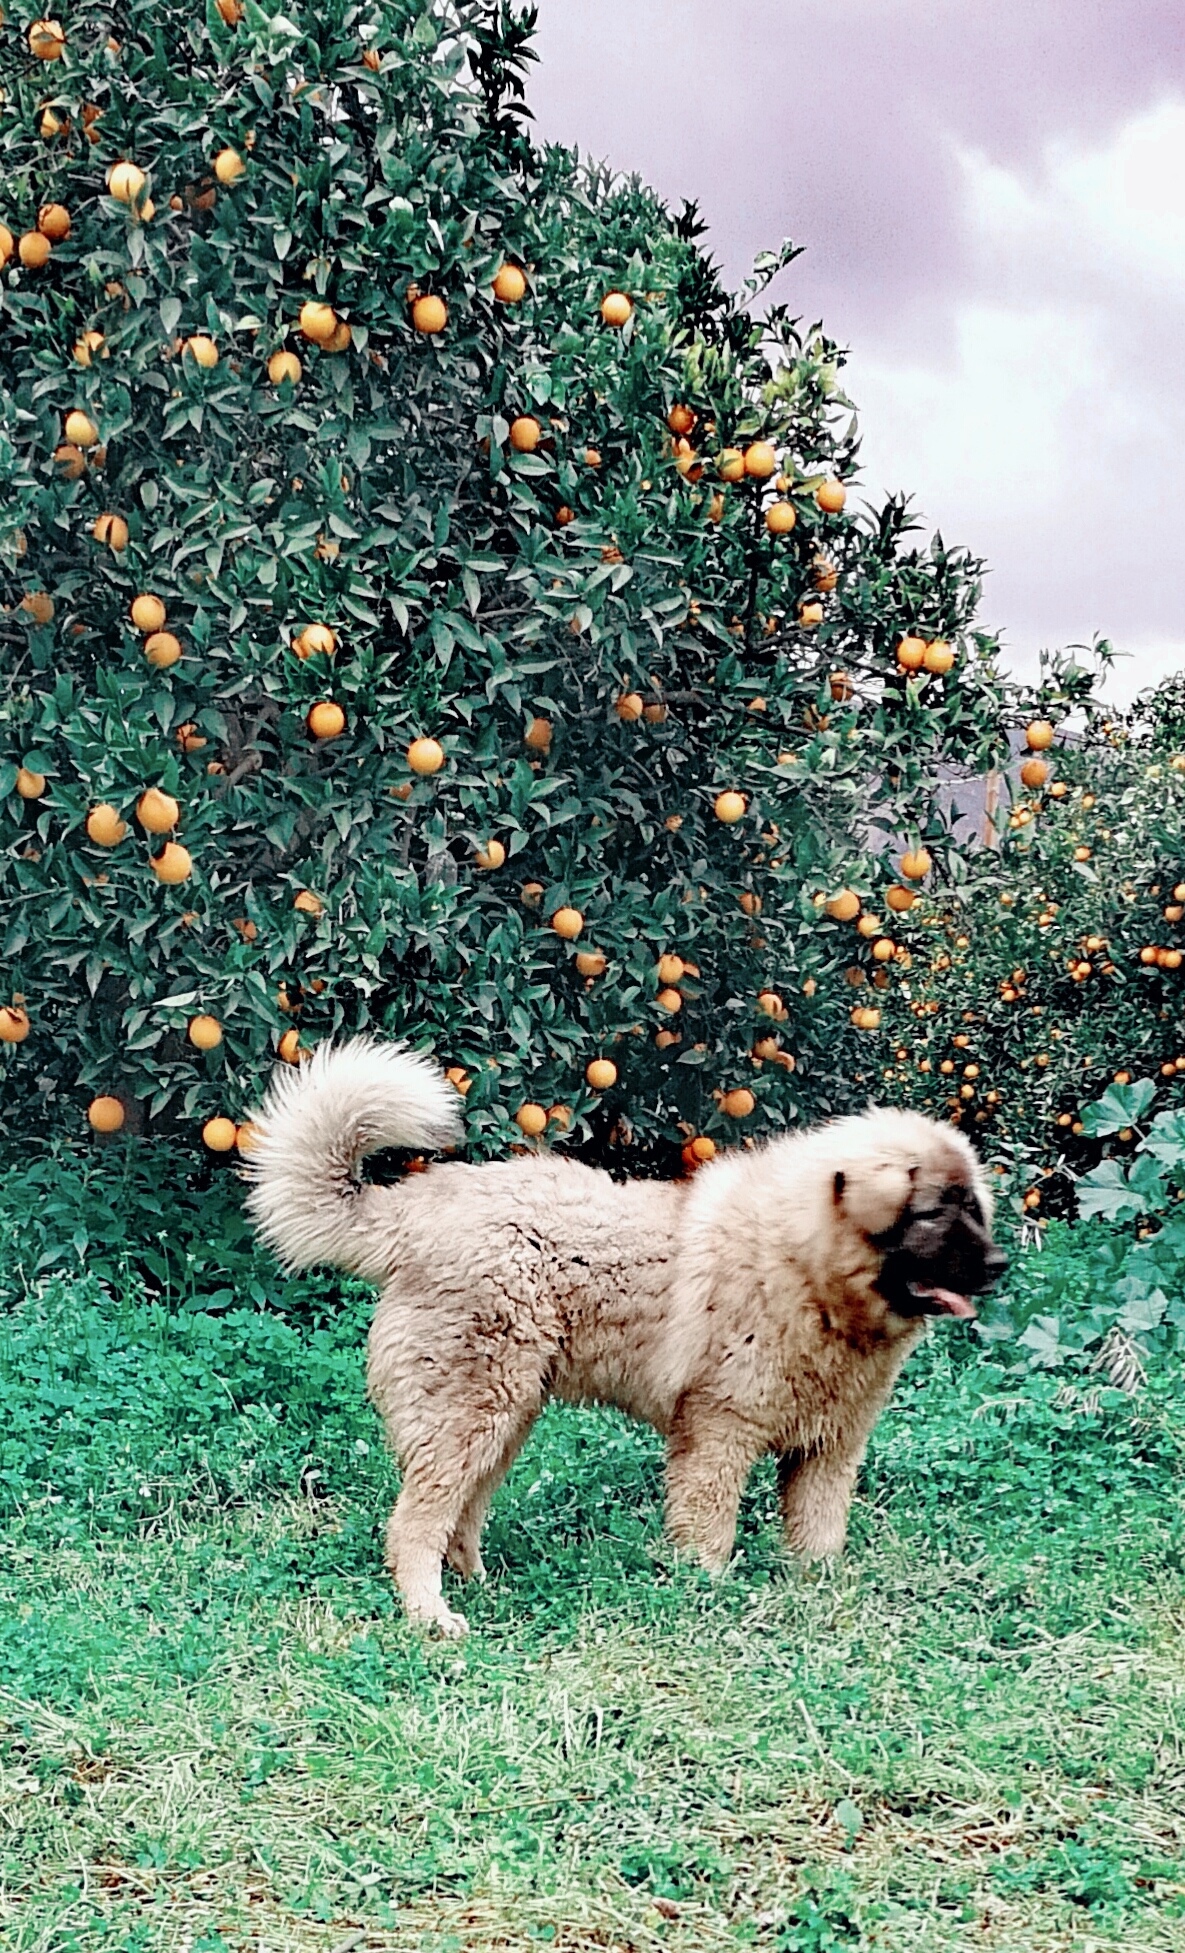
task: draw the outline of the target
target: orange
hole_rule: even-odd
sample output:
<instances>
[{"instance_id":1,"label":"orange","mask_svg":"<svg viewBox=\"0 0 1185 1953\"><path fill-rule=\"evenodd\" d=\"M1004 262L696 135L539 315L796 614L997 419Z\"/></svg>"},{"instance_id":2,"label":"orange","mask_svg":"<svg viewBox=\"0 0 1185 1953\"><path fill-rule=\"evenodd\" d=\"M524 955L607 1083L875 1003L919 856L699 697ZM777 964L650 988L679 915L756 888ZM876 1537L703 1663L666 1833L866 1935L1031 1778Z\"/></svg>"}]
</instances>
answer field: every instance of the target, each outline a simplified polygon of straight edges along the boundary
<instances>
[{"instance_id":1,"label":"orange","mask_svg":"<svg viewBox=\"0 0 1185 1953\"><path fill-rule=\"evenodd\" d=\"M268 379L277 386L288 380L294 386L300 381L302 374L302 363L297 355L285 349L278 349L271 354L267 364Z\"/></svg>"},{"instance_id":2,"label":"orange","mask_svg":"<svg viewBox=\"0 0 1185 1953\"><path fill-rule=\"evenodd\" d=\"M541 883L534 881L528 881L521 886L520 899L525 906L532 907L538 907L544 890Z\"/></svg>"},{"instance_id":3,"label":"orange","mask_svg":"<svg viewBox=\"0 0 1185 1953\"><path fill-rule=\"evenodd\" d=\"M806 629L816 628L823 621L824 611L823 605L814 599L800 603L798 621L801 628Z\"/></svg>"},{"instance_id":4,"label":"orange","mask_svg":"<svg viewBox=\"0 0 1185 1953\"><path fill-rule=\"evenodd\" d=\"M300 1060L299 1032L294 1028L285 1032L280 1039L277 1049L279 1057L285 1062L296 1065Z\"/></svg>"},{"instance_id":5,"label":"orange","mask_svg":"<svg viewBox=\"0 0 1185 1953\"><path fill-rule=\"evenodd\" d=\"M657 724L665 722L668 716L668 709L665 703L653 702L644 705L644 718L648 723Z\"/></svg>"},{"instance_id":6,"label":"orange","mask_svg":"<svg viewBox=\"0 0 1185 1953\"><path fill-rule=\"evenodd\" d=\"M141 797L137 804L136 814L141 826L149 833L158 834L167 833L178 824L180 810L177 801L171 796L156 788L149 788Z\"/></svg>"},{"instance_id":7,"label":"orange","mask_svg":"<svg viewBox=\"0 0 1185 1953\"><path fill-rule=\"evenodd\" d=\"M246 164L241 155L232 148L226 147L214 157L213 169L218 182L224 187L230 187L245 172Z\"/></svg>"},{"instance_id":8,"label":"orange","mask_svg":"<svg viewBox=\"0 0 1185 1953\"><path fill-rule=\"evenodd\" d=\"M91 366L93 353L99 352L104 358L108 356L105 350L105 335L93 329L83 333L73 347L73 357L76 363L86 367Z\"/></svg>"},{"instance_id":9,"label":"orange","mask_svg":"<svg viewBox=\"0 0 1185 1953\"><path fill-rule=\"evenodd\" d=\"M15 241L12 233L6 225L0 224L0 269L12 258L15 247Z\"/></svg>"},{"instance_id":10,"label":"orange","mask_svg":"<svg viewBox=\"0 0 1185 1953\"><path fill-rule=\"evenodd\" d=\"M151 865L159 881L167 885L175 885L187 880L192 871L192 862L188 850L178 843L168 842L159 856L153 858Z\"/></svg>"},{"instance_id":11,"label":"orange","mask_svg":"<svg viewBox=\"0 0 1185 1953\"><path fill-rule=\"evenodd\" d=\"M721 1109L727 1116L738 1119L747 1117L754 1111L756 1102L754 1095L747 1087L738 1087L726 1092L721 1099Z\"/></svg>"},{"instance_id":12,"label":"orange","mask_svg":"<svg viewBox=\"0 0 1185 1953\"><path fill-rule=\"evenodd\" d=\"M916 891L904 887L898 884L890 886L886 893L885 898L887 906L896 913L905 913L914 905L918 898Z\"/></svg>"},{"instance_id":13,"label":"orange","mask_svg":"<svg viewBox=\"0 0 1185 1953\"><path fill-rule=\"evenodd\" d=\"M826 900L825 907L828 915L841 922L854 920L858 916L860 909L860 898L852 889L844 887Z\"/></svg>"},{"instance_id":14,"label":"orange","mask_svg":"<svg viewBox=\"0 0 1185 1953\"><path fill-rule=\"evenodd\" d=\"M298 318L298 325L302 335L312 343L324 346L331 340L336 330L338 321L332 306L323 301L309 300L303 303Z\"/></svg>"},{"instance_id":15,"label":"orange","mask_svg":"<svg viewBox=\"0 0 1185 1953\"><path fill-rule=\"evenodd\" d=\"M71 444L81 449L86 449L97 445L99 438L98 431L94 423L84 411L76 409L66 415L64 425L65 438Z\"/></svg>"},{"instance_id":16,"label":"orange","mask_svg":"<svg viewBox=\"0 0 1185 1953\"><path fill-rule=\"evenodd\" d=\"M832 700L839 703L845 703L851 700L854 694L854 686L849 675L841 671L835 671L830 674L829 681L829 687Z\"/></svg>"},{"instance_id":17,"label":"orange","mask_svg":"<svg viewBox=\"0 0 1185 1953\"><path fill-rule=\"evenodd\" d=\"M377 48L369 47L364 50L361 58L364 66L372 72L378 72L381 66L382 54Z\"/></svg>"},{"instance_id":18,"label":"orange","mask_svg":"<svg viewBox=\"0 0 1185 1953\"><path fill-rule=\"evenodd\" d=\"M604 953L598 949L576 953L575 962L579 974L586 978L596 978L603 974L607 966L607 959Z\"/></svg>"},{"instance_id":19,"label":"orange","mask_svg":"<svg viewBox=\"0 0 1185 1953\"><path fill-rule=\"evenodd\" d=\"M716 1156L717 1149L714 1142L709 1137L701 1135L694 1138L690 1141L687 1148L698 1163L706 1163Z\"/></svg>"},{"instance_id":20,"label":"orange","mask_svg":"<svg viewBox=\"0 0 1185 1953\"><path fill-rule=\"evenodd\" d=\"M714 816L724 824L734 824L742 819L746 810L746 799L740 792L727 790L718 795L714 802Z\"/></svg>"},{"instance_id":21,"label":"orange","mask_svg":"<svg viewBox=\"0 0 1185 1953\"><path fill-rule=\"evenodd\" d=\"M146 638L143 648L146 659L157 669L167 669L173 665L181 658L182 650L180 642L173 633L166 631L155 631Z\"/></svg>"},{"instance_id":22,"label":"orange","mask_svg":"<svg viewBox=\"0 0 1185 1953\"><path fill-rule=\"evenodd\" d=\"M689 435L696 422L695 412L687 405L677 403L671 407L667 415L667 425L673 434L681 437Z\"/></svg>"},{"instance_id":23,"label":"orange","mask_svg":"<svg viewBox=\"0 0 1185 1953\"><path fill-rule=\"evenodd\" d=\"M48 262L52 248L50 240L39 231L33 231L21 236L18 246L18 255L21 263L28 269L41 269Z\"/></svg>"},{"instance_id":24,"label":"orange","mask_svg":"<svg viewBox=\"0 0 1185 1953\"><path fill-rule=\"evenodd\" d=\"M236 27L243 17L244 11L242 0L215 0L218 11L224 23L229 27Z\"/></svg>"},{"instance_id":25,"label":"orange","mask_svg":"<svg viewBox=\"0 0 1185 1953\"><path fill-rule=\"evenodd\" d=\"M306 716L306 724L314 737L325 740L336 738L344 731L346 722L344 711L335 701L319 701L312 706Z\"/></svg>"},{"instance_id":26,"label":"orange","mask_svg":"<svg viewBox=\"0 0 1185 1953\"><path fill-rule=\"evenodd\" d=\"M55 609L53 601L46 591L34 591L26 594L21 600L21 608L28 613L37 625L46 625L52 621Z\"/></svg>"},{"instance_id":27,"label":"orange","mask_svg":"<svg viewBox=\"0 0 1185 1953\"><path fill-rule=\"evenodd\" d=\"M598 1091L610 1089L616 1082L618 1074L616 1065L611 1061L604 1059L591 1060L586 1068L585 1076L588 1083L593 1089Z\"/></svg>"},{"instance_id":28,"label":"orange","mask_svg":"<svg viewBox=\"0 0 1185 1953\"><path fill-rule=\"evenodd\" d=\"M550 721L542 717L534 717L524 737L524 743L530 750L541 753L548 753L552 736L552 726Z\"/></svg>"},{"instance_id":29,"label":"orange","mask_svg":"<svg viewBox=\"0 0 1185 1953\"><path fill-rule=\"evenodd\" d=\"M562 1131L568 1130L571 1124L572 1116L571 1107L561 1102L548 1108L547 1116L549 1124L555 1124Z\"/></svg>"},{"instance_id":30,"label":"orange","mask_svg":"<svg viewBox=\"0 0 1185 1953\"><path fill-rule=\"evenodd\" d=\"M1034 720L1027 725L1025 732L1026 743L1032 752L1041 752L1047 750L1053 743L1055 736L1055 730L1051 722L1044 720Z\"/></svg>"},{"instance_id":31,"label":"orange","mask_svg":"<svg viewBox=\"0 0 1185 1953\"><path fill-rule=\"evenodd\" d=\"M794 505L785 501L775 501L766 511L765 519L767 531L774 535L787 535L796 527L797 515Z\"/></svg>"},{"instance_id":32,"label":"orange","mask_svg":"<svg viewBox=\"0 0 1185 1953\"><path fill-rule=\"evenodd\" d=\"M900 871L907 880L921 880L931 871L932 859L927 849L920 847L916 850L907 851L900 859Z\"/></svg>"},{"instance_id":33,"label":"orange","mask_svg":"<svg viewBox=\"0 0 1185 1953\"><path fill-rule=\"evenodd\" d=\"M412 309L412 322L416 331L426 335L437 334L443 330L447 322L448 312L446 303L437 295L421 295L414 303Z\"/></svg>"},{"instance_id":34,"label":"orange","mask_svg":"<svg viewBox=\"0 0 1185 1953\"><path fill-rule=\"evenodd\" d=\"M27 800L37 800L44 792L47 778L42 774L29 769L22 765L18 770L16 782L16 790L20 798Z\"/></svg>"},{"instance_id":35,"label":"orange","mask_svg":"<svg viewBox=\"0 0 1185 1953\"><path fill-rule=\"evenodd\" d=\"M547 1110L535 1102L526 1102L514 1113L514 1120L526 1137L539 1137L546 1129L548 1121Z\"/></svg>"},{"instance_id":36,"label":"orange","mask_svg":"<svg viewBox=\"0 0 1185 1953\"><path fill-rule=\"evenodd\" d=\"M159 631L166 621L166 607L159 597L149 593L141 593L134 598L130 607L130 617L137 629L147 633Z\"/></svg>"},{"instance_id":37,"label":"orange","mask_svg":"<svg viewBox=\"0 0 1185 1953\"><path fill-rule=\"evenodd\" d=\"M185 340L182 349L182 356L188 355L192 357L196 364L204 370L211 370L217 365L219 356L215 341L207 335L200 334L191 336Z\"/></svg>"},{"instance_id":38,"label":"orange","mask_svg":"<svg viewBox=\"0 0 1185 1953\"><path fill-rule=\"evenodd\" d=\"M584 449L584 464L591 469L599 469L602 464L602 457L600 451L591 447Z\"/></svg>"},{"instance_id":39,"label":"orange","mask_svg":"<svg viewBox=\"0 0 1185 1953\"><path fill-rule=\"evenodd\" d=\"M757 999L758 1009L775 1020L784 1020L787 1015L783 1000L779 994L769 990L760 992Z\"/></svg>"},{"instance_id":40,"label":"orange","mask_svg":"<svg viewBox=\"0 0 1185 1953\"><path fill-rule=\"evenodd\" d=\"M93 1099L88 1108L87 1117L92 1129L101 1134L113 1134L121 1130L125 1122L125 1107L118 1098L110 1095L100 1095Z\"/></svg>"},{"instance_id":41,"label":"orange","mask_svg":"<svg viewBox=\"0 0 1185 1953\"><path fill-rule=\"evenodd\" d=\"M202 1140L208 1149L214 1152L224 1153L232 1150L236 1144L238 1133L234 1120L224 1116L215 1116L204 1123L201 1132Z\"/></svg>"},{"instance_id":42,"label":"orange","mask_svg":"<svg viewBox=\"0 0 1185 1953\"><path fill-rule=\"evenodd\" d=\"M88 837L95 845L109 847L117 845L127 834L127 826L114 807L107 803L99 803L89 810L85 825Z\"/></svg>"},{"instance_id":43,"label":"orange","mask_svg":"<svg viewBox=\"0 0 1185 1953\"><path fill-rule=\"evenodd\" d=\"M762 903L761 898L747 890L741 892L738 898L739 905L745 913L751 916L759 915L762 910Z\"/></svg>"},{"instance_id":44,"label":"orange","mask_svg":"<svg viewBox=\"0 0 1185 1953\"><path fill-rule=\"evenodd\" d=\"M489 871L501 868L506 861L506 851L504 846L498 839L490 839L485 847L475 851L475 864L480 869Z\"/></svg>"},{"instance_id":45,"label":"orange","mask_svg":"<svg viewBox=\"0 0 1185 1953\"><path fill-rule=\"evenodd\" d=\"M320 898L311 890L305 889L298 892L294 898L293 905L294 909L302 913L318 918L323 912L323 904Z\"/></svg>"},{"instance_id":46,"label":"orange","mask_svg":"<svg viewBox=\"0 0 1185 1953\"><path fill-rule=\"evenodd\" d=\"M839 576L838 568L825 557L820 556L815 559L813 567L813 578L816 588L822 592L829 593L837 587Z\"/></svg>"},{"instance_id":47,"label":"orange","mask_svg":"<svg viewBox=\"0 0 1185 1953\"><path fill-rule=\"evenodd\" d=\"M219 1020L210 1015L198 1015L190 1020L187 1031L188 1040L198 1049L203 1051L214 1049L223 1041L223 1031Z\"/></svg>"},{"instance_id":48,"label":"orange","mask_svg":"<svg viewBox=\"0 0 1185 1953\"><path fill-rule=\"evenodd\" d=\"M554 519L556 527L565 527L575 520L575 513L568 505L561 505L556 512Z\"/></svg>"},{"instance_id":49,"label":"orange","mask_svg":"<svg viewBox=\"0 0 1185 1953\"><path fill-rule=\"evenodd\" d=\"M627 295L618 291L611 291L603 298L600 309L601 317L606 324L620 328L628 322L633 313L633 303Z\"/></svg>"},{"instance_id":50,"label":"orange","mask_svg":"<svg viewBox=\"0 0 1185 1953\"><path fill-rule=\"evenodd\" d=\"M818 506L824 513L840 513L844 507L846 500L846 490L841 482L830 480L821 484L816 491L815 499Z\"/></svg>"},{"instance_id":51,"label":"orange","mask_svg":"<svg viewBox=\"0 0 1185 1953\"><path fill-rule=\"evenodd\" d=\"M766 480L777 471L777 456L774 447L768 442L758 441L749 445L743 455L743 468L745 475L755 479Z\"/></svg>"},{"instance_id":52,"label":"orange","mask_svg":"<svg viewBox=\"0 0 1185 1953\"><path fill-rule=\"evenodd\" d=\"M337 640L334 631L322 622L305 625L294 641L292 647L301 660L316 655L332 656L336 649Z\"/></svg>"},{"instance_id":53,"label":"orange","mask_svg":"<svg viewBox=\"0 0 1185 1953\"><path fill-rule=\"evenodd\" d=\"M745 457L743 452L736 448L725 448L720 454L717 465L718 472L725 481L735 482L745 478Z\"/></svg>"},{"instance_id":54,"label":"orange","mask_svg":"<svg viewBox=\"0 0 1185 1953\"><path fill-rule=\"evenodd\" d=\"M685 965L682 958L672 953L666 953L659 960L657 967L657 975L661 984L669 985L678 983L685 973Z\"/></svg>"},{"instance_id":55,"label":"orange","mask_svg":"<svg viewBox=\"0 0 1185 1953\"><path fill-rule=\"evenodd\" d=\"M1020 769L1020 778L1025 787L1035 790L1041 788L1047 780L1050 769L1047 763L1039 758L1031 758L1023 763Z\"/></svg>"},{"instance_id":56,"label":"orange","mask_svg":"<svg viewBox=\"0 0 1185 1953\"><path fill-rule=\"evenodd\" d=\"M508 437L512 448L517 452L524 453L534 452L541 438L542 430L539 422L533 416L520 416L511 423Z\"/></svg>"},{"instance_id":57,"label":"orange","mask_svg":"<svg viewBox=\"0 0 1185 1953\"><path fill-rule=\"evenodd\" d=\"M583 913L572 907L561 907L555 911L551 919L551 928L564 940L575 940L580 934L584 925Z\"/></svg>"},{"instance_id":58,"label":"orange","mask_svg":"<svg viewBox=\"0 0 1185 1953\"><path fill-rule=\"evenodd\" d=\"M92 534L95 540L109 547L114 553L120 553L127 548L129 537L128 524L122 516L109 512L105 512L95 519L92 529Z\"/></svg>"},{"instance_id":59,"label":"orange","mask_svg":"<svg viewBox=\"0 0 1185 1953\"><path fill-rule=\"evenodd\" d=\"M445 763L445 752L440 743L432 738L420 738L415 740L408 746L406 754L408 764L413 772L421 776L431 776L438 772Z\"/></svg>"},{"instance_id":60,"label":"orange","mask_svg":"<svg viewBox=\"0 0 1185 1953\"><path fill-rule=\"evenodd\" d=\"M850 1013L852 1023L857 1029L872 1030L878 1028L880 1023L881 1013L878 1008L865 1006L856 1006Z\"/></svg>"},{"instance_id":61,"label":"orange","mask_svg":"<svg viewBox=\"0 0 1185 1953\"><path fill-rule=\"evenodd\" d=\"M900 665L907 670L914 671L923 668L927 646L926 640L918 636L906 635L900 641L897 647L897 658Z\"/></svg>"},{"instance_id":62,"label":"orange","mask_svg":"<svg viewBox=\"0 0 1185 1953\"><path fill-rule=\"evenodd\" d=\"M66 480L78 480L85 471L87 466L86 457L80 449L68 443L62 443L55 449L53 458L55 464Z\"/></svg>"},{"instance_id":63,"label":"orange","mask_svg":"<svg viewBox=\"0 0 1185 1953\"><path fill-rule=\"evenodd\" d=\"M936 640L928 643L925 648L923 660L924 668L929 672L936 675L943 675L951 670L955 662L955 651L946 641Z\"/></svg>"},{"instance_id":64,"label":"orange","mask_svg":"<svg viewBox=\"0 0 1185 1953\"><path fill-rule=\"evenodd\" d=\"M642 696L635 692L628 692L619 696L615 703L615 709L618 716L623 722L632 723L643 717L644 703Z\"/></svg>"},{"instance_id":65,"label":"orange","mask_svg":"<svg viewBox=\"0 0 1185 1953\"><path fill-rule=\"evenodd\" d=\"M658 992L656 1000L659 1007L669 1014L676 1014L682 1009L683 999L678 990L670 987L665 987Z\"/></svg>"},{"instance_id":66,"label":"orange","mask_svg":"<svg viewBox=\"0 0 1185 1953\"><path fill-rule=\"evenodd\" d=\"M472 1079L462 1066L452 1066L447 1069L446 1076L463 1097L467 1095L472 1085Z\"/></svg>"},{"instance_id":67,"label":"orange","mask_svg":"<svg viewBox=\"0 0 1185 1953\"><path fill-rule=\"evenodd\" d=\"M111 167L107 176L107 188L113 199L131 205L140 197L145 187L146 179L144 172L131 162L119 161Z\"/></svg>"},{"instance_id":68,"label":"orange","mask_svg":"<svg viewBox=\"0 0 1185 1953\"><path fill-rule=\"evenodd\" d=\"M895 946L891 939L882 937L873 942L872 953L874 960L880 963L884 963L892 959L895 953Z\"/></svg>"},{"instance_id":69,"label":"orange","mask_svg":"<svg viewBox=\"0 0 1185 1953\"><path fill-rule=\"evenodd\" d=\"M508 262L502 265L493 280L493 291L496 298L507 305L520 302L526 294L527 282L525 275L520 267Z\"/></svg>"},{"instance_id":70,"label":"orange","mask_svg":"<svg viewBox=\"0 0 1185 1953\"><path fill-rule=\"evenodd\" d=\"M0 1007L0 1042L11 1043L22 1043L28 1037L31 1026L27 1011L16 1005Z\"/></svg>"},{"instance_id":71,"label":"orange","mask_svg":"<svg viewBox=\"0 0 1185 1953\"><path fill-rule=\"evenodd\" d=\"M35 58L48 62L60 59L65 51L66 38L60 22L55 19L38 19L30 25L27 36L29 49Z\"/></svg>"}]
</instances>

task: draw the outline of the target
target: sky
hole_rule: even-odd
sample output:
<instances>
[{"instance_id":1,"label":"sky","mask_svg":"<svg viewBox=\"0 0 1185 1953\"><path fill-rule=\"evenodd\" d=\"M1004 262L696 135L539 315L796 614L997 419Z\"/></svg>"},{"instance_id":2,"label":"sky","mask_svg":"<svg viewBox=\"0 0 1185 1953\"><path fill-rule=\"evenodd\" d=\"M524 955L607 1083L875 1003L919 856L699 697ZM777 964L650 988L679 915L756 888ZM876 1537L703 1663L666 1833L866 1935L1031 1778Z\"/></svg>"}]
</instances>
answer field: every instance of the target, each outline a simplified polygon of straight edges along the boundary
<instances>
[{"instance_id":1,"label":"sky","mask_svg":"<svg viewBox=\"0 0 1185 1953\"><path fill-rule=\"evenodd\" d=\"M789 236L806 250L769 293L850 349L846 387L860 410L866 491L909 490L930 527L988 560L981 622L1000 633L1013 669L1035 674L1038 648L1108 638L1124 656L1105 688L1117 704L1185 662L1185 22L1178 0L539 0L538 62L527 91L539 134L641 175L673 205L693 198L711 227L705 242L735 287L759 252Z\"/></svg>"}]
</instances>

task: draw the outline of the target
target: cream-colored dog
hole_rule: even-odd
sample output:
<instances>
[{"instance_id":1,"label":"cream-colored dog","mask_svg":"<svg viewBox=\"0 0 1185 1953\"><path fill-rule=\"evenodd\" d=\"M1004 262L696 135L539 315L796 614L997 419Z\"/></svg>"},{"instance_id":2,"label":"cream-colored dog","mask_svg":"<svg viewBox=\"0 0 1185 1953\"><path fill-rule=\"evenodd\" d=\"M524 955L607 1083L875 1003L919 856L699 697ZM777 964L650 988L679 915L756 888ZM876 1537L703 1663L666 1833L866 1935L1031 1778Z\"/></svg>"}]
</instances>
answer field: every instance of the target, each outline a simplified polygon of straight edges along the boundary
<instances>
[{"instance_id":1,"label":"cream-colored dog","mask_svg":"<svg viewBox=\"0 0 1185 1953\"><path fill-rule=\"evenodd\" d=\"M412 1620L458 1635L466 1623L442 1598L442 1561L466 1577L481 1572L480 1537L490 1500L548 1397L609 1403L651 1423L667 1439L667 1519L674 1541L717 1570L731 1557L740 1495L755 1459L776 1452L786 1539L803 1555L832 1555L842 1548L855 1478L873 1424L928 1314L975 1315L970 1296L995 1280L1004 1263L990 1236L990 1192L967 1140L913 1112L876 1110L717 1160L686 1183L628 1182L550 1154L483 1165L443 1163L389 1188L360 1181L361 1158L385 1145L434 1149L461 1137L461 1099L432 1063L400 1047L357 1038L276 1076L257 1121L262 1135L249 1159L251 1208L260 1233L289 1269L329 1262L382 1285L369 1342L368 1387L402 1468L403 1486L386 1532L386 1560Z\"/></svg>"}]
</instances>

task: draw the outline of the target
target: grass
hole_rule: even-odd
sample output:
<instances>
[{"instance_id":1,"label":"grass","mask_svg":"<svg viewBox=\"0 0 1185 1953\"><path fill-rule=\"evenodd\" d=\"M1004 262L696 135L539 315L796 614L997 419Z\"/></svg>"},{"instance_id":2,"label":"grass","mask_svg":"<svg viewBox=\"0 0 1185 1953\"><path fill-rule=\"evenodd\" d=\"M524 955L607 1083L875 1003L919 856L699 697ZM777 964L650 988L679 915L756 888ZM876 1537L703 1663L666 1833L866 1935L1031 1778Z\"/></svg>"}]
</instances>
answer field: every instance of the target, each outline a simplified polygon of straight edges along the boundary
<instances>
[{"instance_id":1,"label":"grass","mask_svg":"<svg viewBox=\"0 0 1185 1953\"><path fill-rule=\"evenodd\" d=\"M421 1641L402 1623L380 1565L380 1532L395 1480L360 1390L367 1298L352 1290L300 1323L258 1310L167 1311L84 1280L53 1280L0 1320L0 1486L11 1542L0 1580L0 1942L13 1953L346 1949L774 1949L776 1953L984 1948L1019 1953L1185 1949L1185 1611L1182 1374L1162 1371L1137 1403L1018 1374L951 1325L918 1356L874 1439L846 1559L832 1571L797 1573L779 1555L771 1472L754 1475L735 1572L717 1586L674 1564L661 1536L659 1442L609 1413L551 1409L496 1503L487 1540L490 1584L464 1601L475 1632L461 1647Z\"/></svg>"}]
</instances>

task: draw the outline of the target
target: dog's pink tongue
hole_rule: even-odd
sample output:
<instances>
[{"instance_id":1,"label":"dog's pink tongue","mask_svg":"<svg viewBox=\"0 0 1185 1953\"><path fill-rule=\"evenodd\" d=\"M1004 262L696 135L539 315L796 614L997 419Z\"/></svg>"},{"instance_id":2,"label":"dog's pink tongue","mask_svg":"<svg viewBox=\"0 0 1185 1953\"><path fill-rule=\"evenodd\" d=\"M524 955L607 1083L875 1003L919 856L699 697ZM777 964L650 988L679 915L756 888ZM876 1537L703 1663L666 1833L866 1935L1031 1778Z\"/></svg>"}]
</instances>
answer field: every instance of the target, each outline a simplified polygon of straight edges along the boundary
<instances>
[{"instance_id":1,"label":"dog's pink tongue","mask_svg":"<svg viewBox=\"0 0 1185 1953\"><path fill-rule=\"evenodd\" d=\"M976 1319L977 1311L973 1302L967 1297L951 1290L936 1286L930 1289L930 1294L941 1304L944 1311L955 1317L970 1319Z\"/></svg>"}]
</instances>

